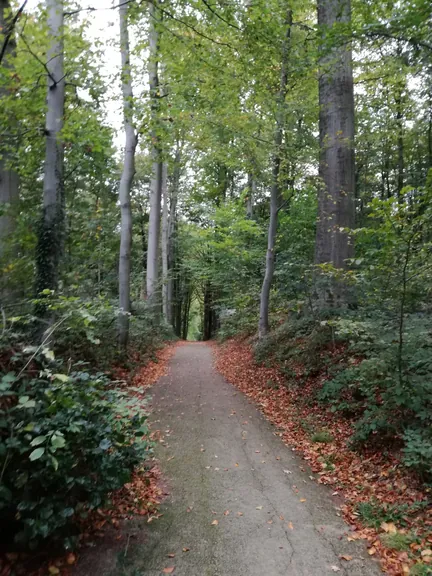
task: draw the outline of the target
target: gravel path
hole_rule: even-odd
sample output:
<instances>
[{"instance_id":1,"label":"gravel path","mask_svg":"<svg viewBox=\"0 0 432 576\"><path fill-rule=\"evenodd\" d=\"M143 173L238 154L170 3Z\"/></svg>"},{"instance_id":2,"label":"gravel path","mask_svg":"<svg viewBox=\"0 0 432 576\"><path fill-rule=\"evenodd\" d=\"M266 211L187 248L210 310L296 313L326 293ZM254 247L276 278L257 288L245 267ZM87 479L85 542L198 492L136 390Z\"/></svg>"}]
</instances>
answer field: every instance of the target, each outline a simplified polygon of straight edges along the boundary
<instances>
[{"instance_id":1,"label":"gravel path","mask_svg":"<svg viewBox=\"0 0 432 576\"><path fill-rule=\"evenodd\" d=\"M318 485L310 479L310 472L302 461L274 435L274 429L248 400L213 369L212 348L202 343L190 343L178 347L170 365L169 373L152 388L153 397L152 430L160 429L164 436L164 443L159 444L157 452L170 494L162 507L163 516L150 524L138 526L130 539L127 553L107 554L97 565L91 565L79 571L80 576L159 576L166 573L182 576L322 576L337 574L355 576L369 576L381 574L378 564L368 556L363 543L347 541L348 528L337 513L337 500L328 488Z\"/></svg>"}]
</instances>

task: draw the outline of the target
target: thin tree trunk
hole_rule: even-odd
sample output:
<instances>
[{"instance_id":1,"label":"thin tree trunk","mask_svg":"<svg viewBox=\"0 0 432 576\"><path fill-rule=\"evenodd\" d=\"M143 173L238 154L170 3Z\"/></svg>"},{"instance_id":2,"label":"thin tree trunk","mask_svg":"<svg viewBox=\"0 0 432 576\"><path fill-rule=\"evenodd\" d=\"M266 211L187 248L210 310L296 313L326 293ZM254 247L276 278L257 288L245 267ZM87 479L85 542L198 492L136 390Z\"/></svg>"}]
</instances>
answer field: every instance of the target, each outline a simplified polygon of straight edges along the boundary
<instances>
[{"instance_id":1,"label":"thin tree trunk","mask_svg":"<svg viewBox=\"0 0 432 576\"><path fill-rule=\"evenodd\" d=\"M169 247L168 249L169 235L169 225L168 216L169 218L168 206L167 163L164 161L162 171L162 196L163 200L162 219L162 237L161 241L162 251L162 305L164 319L168 324L169 320L169 311L168 288L169 264L168 259Z\"/></svg>"},{"instance_id":2,"label":"thin tree trunk","mask_svg":"<svg viewBox=\"0 0 432 576\"><path fill-rule=\"evenodd\" d=\"M399 87L395 98L396 108L397 139L397 196L401 202L401 194L404 187L404 138L403 121L404 119L403 114L402 91Z\"/></svg>"},{"instance_id":3,"label":"thin tree trunk","mask_svg":"<svg viewBox=\"0 0 432 576\"><path fill-rule=\"evenodd\" d=\"M0 152L0 207L6 208L4 215L0 215L0 266L2 266L1 261L6 258L11 253L9 244L11 236L15 229L15 223L14 212L19 200L19 188L18 175L12 166L13 162L10 152L11 147L10 142L5 142L5 146L2 146ZM9 0L0 0L0 37L5 42L6 38L9 34L9 30L12 25ZM16 47L15 39L12 32L5 47L3 63L4 70L11 70L13 66L11 60L15 55ZM0 83L0 100L7 95L8 90L7 85ZM10 295L6 287L2 286L0 294L2 298Z\"/></svg>"},{"instance_id":4,"label":"thin tree trunk","mask_svg":"<svg viewBox=\"0 0 432 576\"><path fill-rule=\"evenodd\" d=\"M64 218L65 220L63 175L64 159L63 145L60 136L63 127L64 117L65 85L64 72L63 35L64 7L63 0L46 0L48 19L47 19L50 41L47 57L46 67L48 75L47 108L45 129L46 139L46 145L43 190L43 213L38 233L38 242L36 252L36 291L38 295L45 289L56 290L58 285L59 265L63 251L64 241ZM37 307L37 314L46 316L46 308L42 305Z\"/></svg>"},{"instance_id":5,"label":"thin tree trunk","mask_svg":"<svg viewBox=\"0 0 432 576\"><path fill-rule=\"evenodd\" d=\"M175 266L175 247L174 243L175 235L176 216L180 176L180 158L181 154L179 145L177 145L175 156L171 187L168 232L168 270L169 270L167 286L167 320L169 324L174 325L174 319L173 300L174 296L174 274L173 274Z\"/></svg>"},{"instance_id":6,"label":"thin tree trunk","mask_svg":"<svg viewBox=\"0 0 432 576\"><path fill-rule=\"evenodd\" d=\"M140 226L141 238L142 260L142 265L143 271L141 283L140 294L140 300L146 300L147 296L146 287L146 280L147 258L147 238L145 229L146 215L142 206L140 206Z\"/></svg>"},{"instance_id":7,"label":"thin tree trunk","mask_svg":"<svg viewBox=\"0 0 432 576\"><path fill-rule=\"evenodd\" d=\"M121 4L119 8L120 24L120 43L122 79L123 110L125 134L124 164L119 187L119 198L121 214L120 256L119 261L119 305L120 309L119 324L119 343L122 349L126 349L129 335L129 318L131 305L130 288L132 233L131 189L135 171L135 153L137 142L133 121L133 97L128 28L128 14L129 4Z\"/></svg>"},{"instance_id":8,"label":"thin tree trunk","mask_svg":"<svg viewBox=\"0 0 432 576\"><path fill-rule=\"evenodd\" d=\"M331 263L335 268L344 269L347 265L347 259L353 257L353 245L345 229L354 227L355 170L354 143L354 107L352 61L351 47L345 43L330 47L325 45L321 47L319 86L319 131L320 153L319 175L321 183L318 199L318 215L315 258L316 264ZM327 32L339 24L350 24L351 12L350 0L318 0L318 22L322 40L332 42ZM319 281L317 288L318 304L323 307L346 305L347 295L342 282L327 284Z\"/></svg>"},{"instance_id":9,"label":"thin tree trunk","mask_svg":"<svg viewBox=\"0 0 432 576\"><path fill-rule=\"evenodd\" d=\"M248 177L248 189L246 201L246 217L249 219L253 219L253 211L254 199L256 191L256 181L253 174L249 172Z\"/></svg>"},{"instance_id":10,"label":"thin tree trunk","mask_svg":"<svg viewBox=\"0 0 432 576\"><path fill-rule=\"evenodd\" d=\"M149 68L151 111L151 139L152 143L151 154L153 160L150 190L150 210L148 240L147 269L147 295L152 313L157 317L159 308L158 295L159 248L161 202L162 190L162 176L163 168L160 139L158 134L159 90L158 62L159 54L159 33L157 27L157 21L158 11L154 1L149 6L150 27L149 38Z\"/></svg>"},{"instance_id":11,"label":"thin tree trunk","mask_svg":"<svg viewBox=\"0 0 432 576\"><path fill-rule=\"evenodd\" d=\"M274 149L271 192L270 203L270 216L268 232L268 242L267 246L265 274L262 286L260 300L260 314L258 328L259 339L263 337L269 332L269 306L270 292L274 271L274 253L278 220L278 213L281 196L280 177L281 155L284 127L285 105L285 100L287 92L288 74L288 61L290 45L292 21L292 11L289 7L287 11L286 22L286 30L282 50L280 85L278 96L276 125L274 137Z\"/></svg>"}]
</instances>

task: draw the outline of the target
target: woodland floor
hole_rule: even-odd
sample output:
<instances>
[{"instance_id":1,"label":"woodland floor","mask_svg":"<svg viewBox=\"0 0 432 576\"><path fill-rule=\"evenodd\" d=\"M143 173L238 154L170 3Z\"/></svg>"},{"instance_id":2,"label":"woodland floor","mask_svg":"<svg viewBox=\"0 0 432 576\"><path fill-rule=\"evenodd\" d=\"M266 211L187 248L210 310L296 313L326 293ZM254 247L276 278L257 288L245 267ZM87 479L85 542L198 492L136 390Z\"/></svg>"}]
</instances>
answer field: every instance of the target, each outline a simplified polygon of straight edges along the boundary
<instances>
[{"instance_id":1,"label":"woodland floor","mask_svg":"<svg viewBox=\"0 0 432 576\"><path fill-rule=\"evenodd\" d=\"M212 347L200 343L190 343L177 346L168 371L152 389L152 432L158 443L157 454L162 474L168 485L165 490L169 494L161 506L158 518L150 523L145 519L131 521L126 535L115 546L103 545L82 554L73 572L75 576L158 576L162 574L186 576L323 576L337 573L355 576L378 575L381 571L376 561L369 557L363 542L347 540L349 528L343 521L338 510L341 503L328 487L316 484L304 462L286 446L250 400L225 380L213 367Z\"/></svg>"}]
</instances>

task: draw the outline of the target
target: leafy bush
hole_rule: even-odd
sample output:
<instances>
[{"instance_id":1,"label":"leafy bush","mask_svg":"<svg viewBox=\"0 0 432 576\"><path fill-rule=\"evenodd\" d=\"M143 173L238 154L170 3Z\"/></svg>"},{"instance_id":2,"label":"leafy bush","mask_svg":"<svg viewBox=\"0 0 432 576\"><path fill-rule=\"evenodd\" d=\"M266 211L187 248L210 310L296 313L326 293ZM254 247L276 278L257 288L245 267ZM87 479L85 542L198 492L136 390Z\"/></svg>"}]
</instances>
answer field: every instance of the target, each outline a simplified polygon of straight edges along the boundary
<instances>
[{"instance_id":1,"label":"leafy bush","mask_svg":"<svg viewBox=\"0 0 432 576\"><path fill-rule=\"evenodd\" d=\"M129 480L132 471L147 455L151 447L146 439L147 431L143 400L138 397L132 397L101 373L92 374L81 370L78 363L67 371L61 360L55 360L52 351L44 346L36 350L28 349L17 353L8 361L12 370L2 376L0 383L0 468L1 472L0 505L1 522L8 527L8 533L14 533L16 542L33 546L49 536L63 537L71 535L70 527L76 515L85 514L88 509L100 506L109 492L120 487ZM64 542L69 547L73 540L69 538Z\"/></svg>"},{"instance_id":2,"label":"leafy bush","mask_svg":"<svg viewBox=\"0 0 432 576\"><path fill-rule=\"evenodd\" d=\"M352 439L354 443L361 443L372 439L396 438L404 443L404 463L418 472L426 479L432 468L432 356L430 352L432 347L431 326L429 319L422 316L412 315L406 318L406 328L403 355L399 363L400 346L394 337L396 330L395 325L391 321L380 318L372 322L362 323L351 321L352 331L348 336L348 321L335 322L336 335L343 336L339 332L340 326L350 343L347 353L356 363L347 367L342 367L336 375L325 383L320 393L321 400L332 403L334 410L341 410L357 414L356 430Z\"/></svg>"}]
</instances>

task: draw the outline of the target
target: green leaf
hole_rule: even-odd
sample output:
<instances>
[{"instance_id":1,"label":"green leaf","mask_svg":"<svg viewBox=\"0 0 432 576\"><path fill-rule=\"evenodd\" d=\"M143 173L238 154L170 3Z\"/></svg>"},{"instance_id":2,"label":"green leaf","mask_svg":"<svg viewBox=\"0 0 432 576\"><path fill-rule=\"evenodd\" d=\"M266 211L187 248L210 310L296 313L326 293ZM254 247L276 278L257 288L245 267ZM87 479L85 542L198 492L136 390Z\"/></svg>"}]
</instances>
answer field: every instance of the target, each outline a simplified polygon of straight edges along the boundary
<instances>
[{"instance_id":1,"label":"green leaf","mask_svg":"<svg viewBox=\"0 0 432 576\"><path fill-rule=\"evenodd\" d=\"M55 380L59 380L62 382L67 382L71 379L67 375L58 373L59 374L54 374L53 377Z\"/></svg>"},{"instance_id":2,"label":"green leaf","mask_svg":"<svg viewBox=\"0 0 432 576\"><path fill-rule=\"evenodd\" d=\"M45 448L38 448L31 452L29 458L32 462L41 458L45 452Z\"/></svg>"},{"instance_id":3,"label":"green leaf","mask_svg":"<svg viewBox=\"0 0 432 576\"><path fill-rule=\"evenodd\" d=\"M51 440L51 443L54 448L61 448L65 446L66 442L64 438L65 437L54 435Z\"/></svg>"},{"instance_id":4,"label":"green leaf","mask_svg":"<svg viewBox=\"0 0 432 576\"><path fill-rule=\"evenodd\" d=\"M31 445L32 446L37 446L43 443L46 439L46 435L42 435L37 437L36 437L32 440Z\"/></svg>"}]
</instances>

